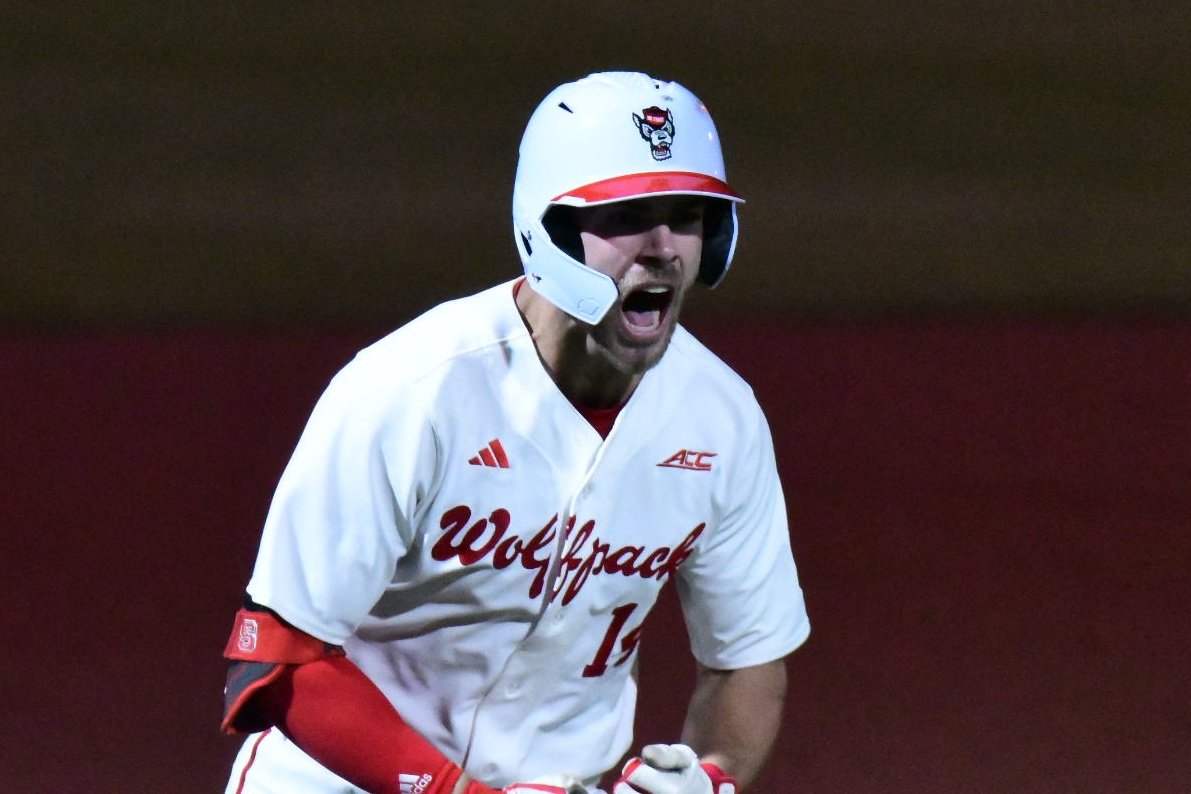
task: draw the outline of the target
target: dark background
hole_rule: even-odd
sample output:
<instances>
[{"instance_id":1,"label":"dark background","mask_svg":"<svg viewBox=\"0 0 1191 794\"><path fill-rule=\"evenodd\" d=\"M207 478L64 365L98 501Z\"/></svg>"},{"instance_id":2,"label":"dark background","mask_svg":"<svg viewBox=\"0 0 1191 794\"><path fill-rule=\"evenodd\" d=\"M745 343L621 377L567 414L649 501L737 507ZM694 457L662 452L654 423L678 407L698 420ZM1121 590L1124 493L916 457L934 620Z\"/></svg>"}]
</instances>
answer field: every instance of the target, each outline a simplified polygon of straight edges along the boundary
<instances>
[{"instance_id":1,"label":"dark background","mask_svg":"<svg viewBox=\"0 0 1191 794\"><path fill-rule=\"evenodd\" d=\"M730 179L746 197L737 262L724 286L695 300L688 325L753 383L773 425L813 627L811 641L791 658L790 707L760 792L1181 792L1191 789L1191 665L1186 661L1191 515L1191 180L1191 15L1181 3L1067 5L1006 0L988 3L639 3L233 4L115 3L99 8L17 3L0 12L0 538L8 587L0 691L6 709L0 754L5 789L37 792L220 791L236 742L217 734L223 646L273 485L319 391L356 349L435 302L517 274L508 208L518 135L533 106L554 84L603 68L638 68L688 84L711 106L725 143ZM670 597L644 635L641 740L673 739L691 671Z\"/></svg>"}]
</instances>

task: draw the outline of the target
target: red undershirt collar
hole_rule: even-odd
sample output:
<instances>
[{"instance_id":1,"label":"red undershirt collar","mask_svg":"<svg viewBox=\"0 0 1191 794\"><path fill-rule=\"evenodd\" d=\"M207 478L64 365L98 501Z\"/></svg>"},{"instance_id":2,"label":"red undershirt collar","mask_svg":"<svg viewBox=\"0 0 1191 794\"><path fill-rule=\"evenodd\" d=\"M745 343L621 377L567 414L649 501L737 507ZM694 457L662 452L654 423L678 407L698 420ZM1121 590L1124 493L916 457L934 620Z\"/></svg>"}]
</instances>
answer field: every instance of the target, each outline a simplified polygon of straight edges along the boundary
<instances>
[{"instance_id":1,"label":"red undershirt collar","mask_svg":"<svg viewBox=\"0 0 1191 794\"><path fill-rule=\"evenodd\" d=\"M579 412L603 438L607 438L617 417L625 404L621 404L610 408L593 408L571 402Z\"/></svg>"}]
</instances>

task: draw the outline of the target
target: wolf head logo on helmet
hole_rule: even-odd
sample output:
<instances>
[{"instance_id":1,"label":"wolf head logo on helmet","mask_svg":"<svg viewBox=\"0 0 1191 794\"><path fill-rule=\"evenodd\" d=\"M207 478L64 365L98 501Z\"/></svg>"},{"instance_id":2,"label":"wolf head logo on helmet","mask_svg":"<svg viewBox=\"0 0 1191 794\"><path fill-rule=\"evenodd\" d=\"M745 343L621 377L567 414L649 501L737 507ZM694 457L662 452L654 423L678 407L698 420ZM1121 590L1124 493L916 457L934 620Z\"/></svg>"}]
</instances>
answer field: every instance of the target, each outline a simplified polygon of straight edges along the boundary
<instances>
[{"instance_id":1,"label":"wolf head logo on helmet","mask_svg":"<svg viewBox=\"0 0 1191 794\"><path fill-rule=\"evenodd\" d=\"M672 112L668 109L664 109L655 105L644 109L641 115L634 113L632 118L638 127L641 137L649 142L652 156L654 160L665 160L671 158L671 145L674 138L675 130Z\"/></svg>"}]
</instances>

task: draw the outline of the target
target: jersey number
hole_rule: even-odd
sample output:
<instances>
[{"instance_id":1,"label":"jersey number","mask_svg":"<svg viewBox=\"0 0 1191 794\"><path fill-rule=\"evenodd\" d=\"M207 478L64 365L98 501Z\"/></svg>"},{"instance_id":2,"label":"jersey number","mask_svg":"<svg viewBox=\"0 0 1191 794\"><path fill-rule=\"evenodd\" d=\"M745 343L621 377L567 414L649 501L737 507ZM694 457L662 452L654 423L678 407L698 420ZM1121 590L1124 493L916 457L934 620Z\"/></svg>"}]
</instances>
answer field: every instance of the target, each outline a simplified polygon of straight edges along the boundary
<instances>
[{"instance_id":1,"label":"jersey number","mask_svg":"<svg viewBox=\"0 0 1191 794\"><path fill-rule=\"evenodd\" d=\"M622 665L630 658L638 646L643 626L639 625L620 636L628 619L638 606L638 603L627 603L612 610L612 621L592 662L584 667L583 677L598 677L606 672L609 660L616 646L617 637L620 637L620 653L612 664L616 666Z\"/></svg>"}]
</instances>

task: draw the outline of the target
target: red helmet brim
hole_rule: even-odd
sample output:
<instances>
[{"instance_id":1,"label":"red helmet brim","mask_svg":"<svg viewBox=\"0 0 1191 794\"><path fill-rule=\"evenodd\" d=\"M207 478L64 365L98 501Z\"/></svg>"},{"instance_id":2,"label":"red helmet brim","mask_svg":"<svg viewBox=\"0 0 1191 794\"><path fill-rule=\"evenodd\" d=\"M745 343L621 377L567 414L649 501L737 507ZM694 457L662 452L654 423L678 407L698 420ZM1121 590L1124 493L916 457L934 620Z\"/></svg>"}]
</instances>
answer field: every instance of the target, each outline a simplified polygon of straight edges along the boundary
<instances>
[{"instance_id":1,"label":"red helmet brim","mask_svg":"<svg viewBox=\"0 0 1191 794\"><path fill-rule=\"evenodd\" d=\"M670 172L649 172L620 176L592 183L563 193L551 200L551 204L583 205L604 203L656 195L679 194L712 196L739 202L744 201L731 187L721 180L702 173L674 171Z\"/></svg>"}]
</instances>

